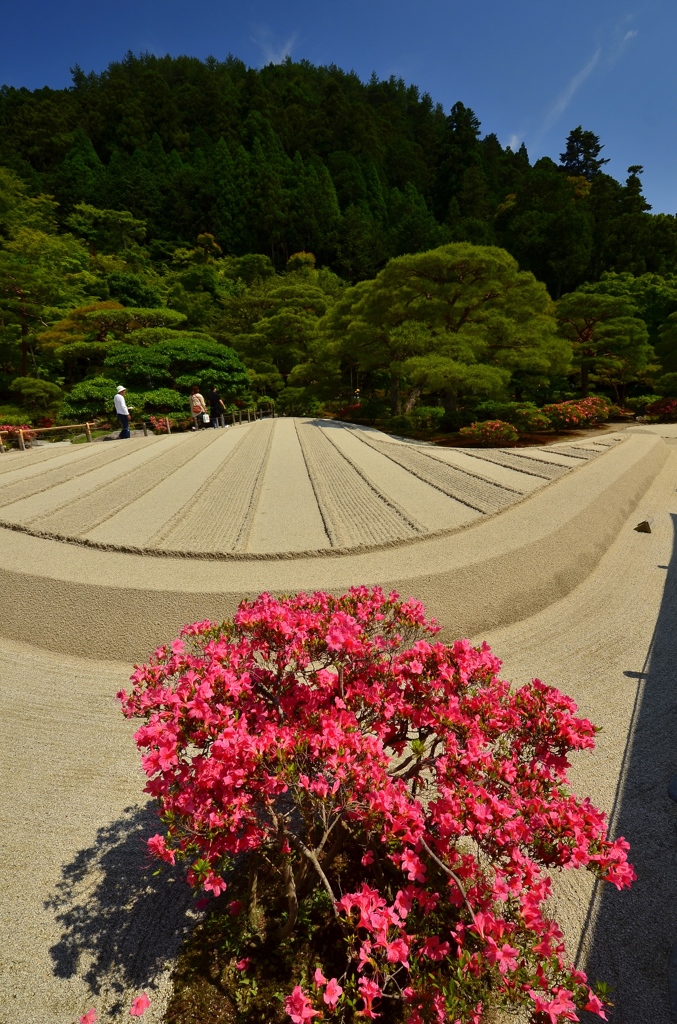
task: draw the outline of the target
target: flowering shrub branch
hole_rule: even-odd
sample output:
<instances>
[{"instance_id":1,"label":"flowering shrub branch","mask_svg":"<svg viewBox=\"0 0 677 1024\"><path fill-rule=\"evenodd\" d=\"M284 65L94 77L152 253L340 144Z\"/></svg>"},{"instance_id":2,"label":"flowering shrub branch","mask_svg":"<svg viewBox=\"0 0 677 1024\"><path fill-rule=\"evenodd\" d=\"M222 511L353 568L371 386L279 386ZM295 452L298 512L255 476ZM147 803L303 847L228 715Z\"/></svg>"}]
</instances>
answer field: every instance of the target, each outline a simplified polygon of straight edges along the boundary
<instances>
[{"instance_id":1,"label":"flowering shrub branch","mask_svg":"<svg viewBox=\"0 0 677 1024\"><path fill-rule=\"evenodd\" d=\"M595 730L569 698L538 680L514 690L499 677L500 663L486 644L475 649L466 639L442 645L419 603L374 589L356 588L338 598L322 593L277 600L267 594L241 605L232 623L196 623L132 674L132 691L119 693L125 715L143 720L135 736L148 782L145 790L157 799L165 829L147 842L153 855L169 863L185 859L190 884L216 896L224 892L244 858L249 864L248 901L231 903L231 913L244 914L260 934L282 941L294 930L301 905L315 893L331 905L336 936L334 962L318 964L314 976L298 976L284 1006L294 1024L321 1017L341 1021L382 1016L384 1022L480 1022L489 1007L527 1007L534 1021L575 1021L583 1008L604 1017L604 1003L566 958L560 927L544 911L552 886L546 870L582 867L622 889L634 879L624 839L607 840L604 814L567 791L568 752L593 748ZM280 898L265 908L257 900L258 873L265 869Z\"/></svg>"},{"instance_id":2,"label":"flowering shrub branch","mask_svg":"<svg viewBox=\"0 0 677 1024\"><path fill-rule=\"evenodd\" d=\"M459 432L461 436L481 445L499 445L518 441L518 431L512 424L499 420L488 421L476 422L467 427L462 427Z\"/></svg>"}]
</instances>

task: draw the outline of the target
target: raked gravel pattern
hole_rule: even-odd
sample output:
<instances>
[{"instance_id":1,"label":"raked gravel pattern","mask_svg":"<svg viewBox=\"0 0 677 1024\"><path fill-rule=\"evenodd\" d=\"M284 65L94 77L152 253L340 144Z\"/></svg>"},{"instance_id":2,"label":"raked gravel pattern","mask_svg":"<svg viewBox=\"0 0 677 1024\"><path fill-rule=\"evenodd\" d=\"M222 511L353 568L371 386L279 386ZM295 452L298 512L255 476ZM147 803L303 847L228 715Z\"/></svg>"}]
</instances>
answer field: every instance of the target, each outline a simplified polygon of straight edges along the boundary
<instances>
[{"instance_id":1,"label":"raked gravel pattern","mask_svg":"<svg viewBox=\"0 0 677 1024\"><path fill-rule=\"evenodd\" d=\"M0 1024L71 1024L93 1004L103 1022L126 1019L132 996L145 989L153 1002L145 1019L159 1024L166 1004L170 969L181 939L195 919L187 886L170 873L155 878L147 863L142 840L157 829L142 793L143 781L132 739L133 727L120 714L113 694L126 682L130 665L69 658L3 639L0 643L0 788ZM565 927L569 948L592 977L606 980L614 989L613 1024L670 1024L668 973L671 950L677 938L677 808L665 791L677 771L677 561L675 554L677 448L594 572L566 597L529 619L474 639L487 639L504 663L504 676L518 684L536 675L575 697L581 712L602 727L596 750L573 757L572 786L610 814L612 833L628 837L639 878L630 892L617 893L608 886L596 888L584 872L557 875L554 909ZM653 514L652 534L638 534L632 526Z\"/></svg>"},{"instance_id":2,"label":"raked gravel pattern","mask_svg":"<svg viewBox=\"0 0 677 1024\"><path fill-rule=\"evenodd\" d=\"M42 537L99 547L174 556L197 555L210 558L274 558L375 549L457 530L506 509L622 441L621 435L604 435L603 439L525 450L452 449L399 440L369 428L334 421L291 419L257 421L224 429L81 445L6 453L0 457L0 524Z\"/></svg>"}]
</instances>

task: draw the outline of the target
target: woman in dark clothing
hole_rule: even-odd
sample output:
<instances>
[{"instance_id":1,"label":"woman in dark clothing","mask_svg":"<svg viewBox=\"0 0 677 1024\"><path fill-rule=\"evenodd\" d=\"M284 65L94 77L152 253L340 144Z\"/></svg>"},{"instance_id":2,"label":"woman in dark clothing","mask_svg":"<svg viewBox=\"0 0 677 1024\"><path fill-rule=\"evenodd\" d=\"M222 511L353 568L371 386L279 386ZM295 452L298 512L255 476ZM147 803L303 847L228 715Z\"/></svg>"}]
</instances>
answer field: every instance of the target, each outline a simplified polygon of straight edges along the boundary
<instances>
[{"instance_id":1,"label":"woman in dark clothing","mask_svg":"<svg viewBox=\"0 0 677 1024\"><path fill-rule=\"evenodd\" d=\"M225 406L221 398L215 385L214 385L208 395L210 406L210 410L211 426L216 429L218 425L219 418L225 410Z\"/></svg>"}]
</instances>

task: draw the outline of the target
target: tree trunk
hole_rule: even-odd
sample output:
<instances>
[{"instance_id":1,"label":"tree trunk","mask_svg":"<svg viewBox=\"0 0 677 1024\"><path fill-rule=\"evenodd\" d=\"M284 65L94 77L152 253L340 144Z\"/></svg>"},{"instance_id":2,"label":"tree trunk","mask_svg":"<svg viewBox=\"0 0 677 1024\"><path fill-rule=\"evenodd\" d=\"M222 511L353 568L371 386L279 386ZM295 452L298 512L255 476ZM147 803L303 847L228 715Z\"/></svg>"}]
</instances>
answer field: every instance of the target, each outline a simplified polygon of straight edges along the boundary
<instances>
[{"instance_id":1,"label":"tree trunk","mask_svg":"<svg viewBox=\"0 0 677 1024\"><path fill-rule=\"evenodd\" d=\"M445 390L443 398L443 406L446 414L451 414L455 412L457 408L457 397L455 392Z\"/></svg>"},{"instance_id":2,"label":"tree trunk","mask_svg":"<svg viewBox=\"0 0 677 1024\"><path fill-rule=\"evenodd\" d=\"M589 383L589 367L586 361L581 363L581 385L582 397L584 398L588 397Z\"/></svg>"},{"instance_id":3,"label":"tree trunk","mask_svg":"<svg viewBox=\"0 0 677 1024\"><path fill-rule=\"evenodd\" d=\"M421 394L421 387L414 387L411 392L405 404L404 411L406 413L410 413L414 409L417 404Z\"/></svg>"},{"instance_id":4,"label":"tree trunk","mask_svg":"<svg viewBox=\"0 0 677 1024\"><path fill-rule=\"evenodd\" d=\"M391 407L391 416L399 415L401 411L400 388L400 377L395 373L391 373L390 401Z\"/></svg>"}]
</instances>

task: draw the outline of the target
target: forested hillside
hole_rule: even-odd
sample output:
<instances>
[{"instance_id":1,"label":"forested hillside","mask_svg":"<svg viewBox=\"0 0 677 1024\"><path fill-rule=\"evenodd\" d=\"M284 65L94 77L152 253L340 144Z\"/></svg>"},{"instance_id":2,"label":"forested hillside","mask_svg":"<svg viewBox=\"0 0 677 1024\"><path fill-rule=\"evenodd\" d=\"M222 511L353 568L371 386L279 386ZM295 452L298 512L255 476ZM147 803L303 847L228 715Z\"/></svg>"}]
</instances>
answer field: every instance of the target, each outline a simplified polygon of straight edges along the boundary
<instances>
[{"instance_id":1,"label":"forested hillside","mask_svg":"<svg viewBox=\"0 0 677 1024\"><path fill-rule=\"evenodd\" d=\"M677 365L677 219L650 212L641 190L641 166L630 167L623 183L606 174L600 139L579 127L568 135L559 164L502 147L495 135L483 136L475 113L459 102L449 112L399 79L362 81L339 69L289 61L255 71L232 57L225 61L130 55L98 76L74 69L72 87L62 90L0 89L0 400L33 414L95 415L113 383L123 377L149 411L181 407L190 382L216 381L231 401L275 399L292 412L348 405L357 386L375 415L438 408L451 426L468 420L482 402L545 401L599 389L622 403L629 394L673 392ZM472 277L490 287L490 302L469 302L474 314L459 323L442 308L454 289L470 296ZM436 301L406 291L425 272L417 254L439 251Z\"/></svg>"}]
</instances>

